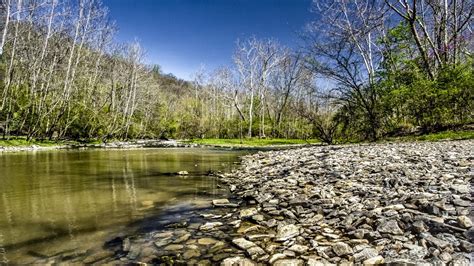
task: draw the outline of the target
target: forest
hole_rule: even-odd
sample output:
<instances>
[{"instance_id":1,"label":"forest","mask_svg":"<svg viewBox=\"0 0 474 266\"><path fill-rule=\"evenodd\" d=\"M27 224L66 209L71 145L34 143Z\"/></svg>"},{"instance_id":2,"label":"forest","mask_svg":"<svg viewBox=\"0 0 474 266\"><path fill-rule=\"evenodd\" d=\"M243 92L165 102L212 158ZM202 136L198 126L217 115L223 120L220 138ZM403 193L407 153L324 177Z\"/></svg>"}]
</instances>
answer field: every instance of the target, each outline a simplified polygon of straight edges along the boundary
<instances>
[{"instance_id":1,"label":"forest","mask_svg":"<svg viewBox=\"0 0 474 266\"><path fill-rule=\"evenodd\" d=\"M4 139L21 136L31 139L60 139L91 140L154 138L294 138L303 139L316 138L328 143L369 140L373 141L390 136L434 132L471 125L474 121L473 2L466 0L332 0L314 1L308 10L314 13L314 20L298 33L303 46L297 49L283 46L277 40L252 38L236 40L232 64L211 70L204 69L197 71L192 80L186 81L164 73L159 66L146 64L146 53L138 41L118 43L114 38L117 28L109 17L107 7L99 0L1 0L0 10L0 132Z\"/></svg>"}]
</instances>

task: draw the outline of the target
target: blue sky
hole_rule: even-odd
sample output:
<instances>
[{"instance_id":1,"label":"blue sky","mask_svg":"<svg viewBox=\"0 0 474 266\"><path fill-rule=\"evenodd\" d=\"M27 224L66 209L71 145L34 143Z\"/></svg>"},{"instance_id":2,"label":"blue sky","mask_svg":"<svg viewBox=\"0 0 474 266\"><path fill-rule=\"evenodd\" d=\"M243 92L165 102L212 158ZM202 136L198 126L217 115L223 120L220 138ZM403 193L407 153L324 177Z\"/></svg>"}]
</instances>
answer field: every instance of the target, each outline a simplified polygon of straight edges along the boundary
<instances>
[{"instance_id":1,"label":"blue sky","mask_svg":"<svg viewBox=\"0 0 474 266\"><path fill-rule=\"evenodd\" d=\"M254 36L258 38L273 38L285 45L296 47L299 41L298 34L303 28L315 15L309 12L311 0L104 0L104 4L109 8L111 18L116 21L119 31L117 35L117 41L124 42L131 41L137 38L143 46L147 52L147 63L161 65L164 72L173 74L184 79L191 79L191 75L203 65L208 69L213 69L219 66L226 65L231 63L236 40L248 38Z\"/></svg>"}]
</instances>

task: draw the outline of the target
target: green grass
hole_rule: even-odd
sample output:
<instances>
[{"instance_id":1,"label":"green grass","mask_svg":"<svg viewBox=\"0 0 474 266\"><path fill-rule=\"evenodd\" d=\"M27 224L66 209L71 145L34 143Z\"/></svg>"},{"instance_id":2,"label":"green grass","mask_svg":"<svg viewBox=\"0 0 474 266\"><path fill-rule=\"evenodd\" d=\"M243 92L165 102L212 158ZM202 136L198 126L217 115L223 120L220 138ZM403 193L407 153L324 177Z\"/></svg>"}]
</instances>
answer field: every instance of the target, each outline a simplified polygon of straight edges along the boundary
<instances>
[{"instance_id":1,"label":"green grass","mask_svg":"<svg viewBox=\"0 0 474 266\"><path fill-rule=\"evenodd\" d=\"M431 133L431 134L408 136L392 138L388 138L387 140L396 141L429 141L452 140L474 139L474 131L442 131L444 132Z\"/></svg>"},{"instance_id":2,"label":"green grass","mask_svg":"<svg viewBox=\"0 0 474 266\"><path fill-rule=\"evenodd\" d=\"M243 139L194 139L185 142L190 143L205 145L226 146L232 146L253 147L274 146L283 145L308 144L319 143L319 140L312 139L308 140L296 139L270 139L248 138Z\"/></svg>"},{"instance_id":3,"label":"green grass","mask_svg":"<svg viewBox=\"0 0 474 266\"><path fill-rule=\"evenodd\" d=\"M12 137L8 139L0 139L0 147L26 147L34 145L44 147L49 147L62 145L66 145L79 144L79 142L77 141L65 140L56 141L48 140L38 140L34 139L30 140L27 140L26 137ZM93 144L100 143L100 141L93 141L89 142L86 143L90 144Z\"/></svg>"}]
</instances>

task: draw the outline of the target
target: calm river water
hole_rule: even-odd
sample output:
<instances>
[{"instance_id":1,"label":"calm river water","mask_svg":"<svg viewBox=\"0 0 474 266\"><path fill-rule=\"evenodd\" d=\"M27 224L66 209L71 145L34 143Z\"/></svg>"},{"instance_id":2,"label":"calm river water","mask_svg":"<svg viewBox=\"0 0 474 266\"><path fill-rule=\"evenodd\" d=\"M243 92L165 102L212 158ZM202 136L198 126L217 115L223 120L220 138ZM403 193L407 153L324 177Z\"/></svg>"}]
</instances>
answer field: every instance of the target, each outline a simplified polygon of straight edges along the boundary
<instances>
[{"instance_id":1,"label":"calm river water","mask_svg":"<svg viewBox=\"0 0 474 266\"><path fill-rule=\"evenodd\" d=\"M159 213L168 207L179 205L194 204L221 196L227 192L218 188L216 179L207 175L207 171L230 171L244 151L226 151L210 149L200 149L166 148L164 149L48 151L0 154L0 264L7 261L21 263L34 262L37 258L54 256L58 254L89 249L101 245L115 234L126 231L130 224ZM189 176L179 176L174 173L180 171L189 171Z\"/></svg>"}]
</instances>

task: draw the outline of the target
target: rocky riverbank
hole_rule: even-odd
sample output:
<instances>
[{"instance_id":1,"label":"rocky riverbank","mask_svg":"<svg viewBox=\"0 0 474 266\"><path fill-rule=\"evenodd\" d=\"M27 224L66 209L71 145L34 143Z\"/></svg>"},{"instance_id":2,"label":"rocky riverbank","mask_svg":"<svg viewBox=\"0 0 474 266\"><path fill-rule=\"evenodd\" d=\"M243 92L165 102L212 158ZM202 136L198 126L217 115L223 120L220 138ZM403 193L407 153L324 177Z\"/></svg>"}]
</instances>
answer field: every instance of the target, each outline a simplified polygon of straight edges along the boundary
<instances>
[{"instance_id":1,"label":"rocky riverbank","mask_svg":"<svg viewBox=\"0 0 474 266\"><path fill-rule=\"evenodd\" d=\"M243 165L239 170L220 176L234 196L228 199L217 199L212 202L212 207L192 210L173 219L158 223L147 232L126 237L116 238L105 244L105 251L89 254L75 260L90 263L130 263L134 262L192 264L253 265L258 263L280 265L361 264L396 263L470 265L474 234L471 217L474 140L463 141L323 146L280 151L261 152L243 157Z\"/></svg>"}]
</instances>

